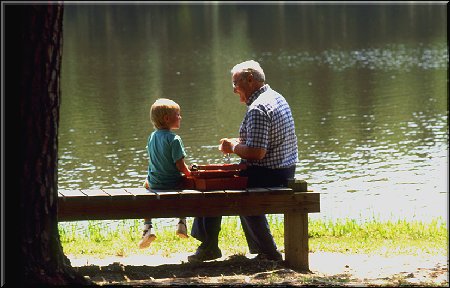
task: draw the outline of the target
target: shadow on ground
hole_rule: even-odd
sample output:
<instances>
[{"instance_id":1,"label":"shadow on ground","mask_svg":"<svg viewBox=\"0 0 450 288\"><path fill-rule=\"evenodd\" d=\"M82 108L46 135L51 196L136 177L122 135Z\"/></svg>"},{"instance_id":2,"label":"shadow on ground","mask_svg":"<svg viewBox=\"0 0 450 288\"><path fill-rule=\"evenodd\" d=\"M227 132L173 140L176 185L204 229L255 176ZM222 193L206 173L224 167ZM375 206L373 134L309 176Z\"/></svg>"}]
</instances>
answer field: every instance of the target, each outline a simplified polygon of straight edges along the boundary
<instances>
[{"instance_id":1,"label":"shadow on ground","mask_svg":"<svg viewBox=\"0 0 450 288\"><path fill-rule=\"evenodd\" d=\"M143 265L139 266L129 265L124 265L116 262L107 266L99 266L95 265L76 267L75 269L82 275L89 278L95 283L99 285L109 285L156 286L169 286L204 285L211 286L234 285L267 285L312 286L340 286L339 283L345 283L351 281L350 275L337 275L330 277L318 277L309 271L295 271L286 267L285 262L277 262L266 260L262 260L250 259L244 256L239 255L235 255L223 261L213 261L198 263L167 264L156 266L149 266Z\"/></svg>"},{"instance_id":2,"label":"shadow on ground","mask_svg":"<svg viewBox=\"0 0 450 288\"><path fill-rule=\"evenodd\" d=\"M406 269L396 273L371 277L359 277L349 271L342 271L342 273L324 273L305 271L295 271L287 267L284 262L250 259L242 255L234 255L224 260L199 263L166 264L149 266L145 265L124 265L119 262L115 262L106 266L90 265L74 267L79 273L99 285L116 286L185 286L260 286L264 285L271 286L288 286L292 287L299 286L331 287L344 286L413 286L448 287L448 262L444 265L439 264L431 268ZM327 264L339 265L333 262ZM362 265L367 268L367 263Z\"/></svg>"}]
</instances>

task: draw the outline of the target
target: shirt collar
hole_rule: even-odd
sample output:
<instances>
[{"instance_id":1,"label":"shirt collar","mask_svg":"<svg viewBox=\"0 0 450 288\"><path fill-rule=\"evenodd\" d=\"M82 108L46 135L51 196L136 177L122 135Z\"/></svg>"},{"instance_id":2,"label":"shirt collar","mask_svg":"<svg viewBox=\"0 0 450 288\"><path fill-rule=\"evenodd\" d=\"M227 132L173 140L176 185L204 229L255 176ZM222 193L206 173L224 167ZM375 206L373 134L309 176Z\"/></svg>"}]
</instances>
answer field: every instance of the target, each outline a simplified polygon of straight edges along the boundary
<instances>
[{"instance_id":1,"label":"shirt collar","mask_svg":"<svg viewBox=\"0 0 450 288\"><path fill-rule=\"evenodd\" d=\"M264 92L265 92L271 87L267 84L264 84L263 86L256 91L250 96L246 102L246 105L249 106L257 99L259 95L260 95Z\"/></svg>"}]
</instances>

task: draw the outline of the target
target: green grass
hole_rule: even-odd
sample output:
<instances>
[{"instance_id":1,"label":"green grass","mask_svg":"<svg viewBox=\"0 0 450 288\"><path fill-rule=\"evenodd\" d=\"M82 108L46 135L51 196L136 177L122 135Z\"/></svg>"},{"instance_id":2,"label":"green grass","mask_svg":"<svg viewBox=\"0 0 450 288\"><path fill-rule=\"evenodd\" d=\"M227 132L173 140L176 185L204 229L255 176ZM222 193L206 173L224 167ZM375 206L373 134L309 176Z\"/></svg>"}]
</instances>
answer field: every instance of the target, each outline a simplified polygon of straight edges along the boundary
<instances>
[{"instance_id":1,"label":"green grass","mask_svg":"<svg viewBox=\"0 0 450 288\"><path fill-rule=\"evenodd\" d=\"M311 252L321 251L328 252L379 254L387 256L405 254L412 255L424 253L435 255L446 255L448 251L448 229L446 220L439 218L428 223L402 220L394 221L382 221L374 220L363 223L350 219L333 221L317 220L309 220L309 246ZM178 238L175 234L175 227L176 221L169 225L155 224L157 238L148 249L141 250L136 248L141 236L142 220L122 220L118 221L92 221L59 223L60 238L65 254L69 255L91 255L96 257L115 256L125 256L133 254L160 254L168 257L171 253L194 252L200 243L192 237L185 239ZM248 253L248 248L242 228L238 217L223 217L219 242L220 247L225 255L242 254ZM283 219L277 215L267 215L273 236L280 251L284 252L284 230ZM192 223L192 218L188 218L188 228Z\"/></svg>"}]
</instances>

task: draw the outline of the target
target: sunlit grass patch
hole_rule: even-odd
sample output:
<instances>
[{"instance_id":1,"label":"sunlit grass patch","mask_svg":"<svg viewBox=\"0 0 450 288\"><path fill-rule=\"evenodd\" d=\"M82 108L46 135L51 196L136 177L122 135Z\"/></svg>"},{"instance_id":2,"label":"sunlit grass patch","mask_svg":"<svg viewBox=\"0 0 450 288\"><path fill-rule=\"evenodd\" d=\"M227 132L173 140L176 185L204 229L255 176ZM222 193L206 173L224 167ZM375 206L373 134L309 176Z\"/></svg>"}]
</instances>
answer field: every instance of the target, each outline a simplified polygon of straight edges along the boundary
<instances>
[{"instance_id":1,"label":"sunlit grass patch","mask_svg":"<svg viewBox=\"0 0 450 288\"><path fill-rule=\"evenodd\" d=\"M448 250L448 232L447 223L442 219L435 219L429 223L425 223L420 221L408 221L404 220L390 221L379 221L375 220L363 223L350 219L345 220L331 221L316 220L309 223L310 246L310 250L315 251L342 252L365 253L381 253L385 255L407 254L412 255L421 253L438 254L446 254Z\"/></svg>"},{"instance_id":2,"label":"sunlit grass patch","mask_svg":"<svg viewBox=\"0 0 450 288\"><path fill-rule=\"evenodd\" d=\"M405 254L412 255L423 253L436 255L448 253L448 232L447 223L442 219L437 219L429 223L402 220L394 221L382 221L374 220L363 223L350 219L331 221L309 219L309 247L312 252L316 251L350 253L375 253L388 256L389 255ZM193 253L201 242L191 237L184 239L180 238L175 234L176 228L176 221L169 225L159 221L154 224L157 238L149 248L141 250L137 247L142 231L142 220L122 220L118 221L94 221L64 222L59 224L60 238L65 254L82 255L95 255L99 258L103 255L126 256L132 254L157 254L168 256L174 253ZM238 216L223 217L219 238L219 244L224 254L234 255L248 253L248 247L239 217ZM284 252L284 224L283 217L279 215L266 215L278 249ZM188 227L192 226L193 219L188 218Z\"/></svg>"}]
</instances>

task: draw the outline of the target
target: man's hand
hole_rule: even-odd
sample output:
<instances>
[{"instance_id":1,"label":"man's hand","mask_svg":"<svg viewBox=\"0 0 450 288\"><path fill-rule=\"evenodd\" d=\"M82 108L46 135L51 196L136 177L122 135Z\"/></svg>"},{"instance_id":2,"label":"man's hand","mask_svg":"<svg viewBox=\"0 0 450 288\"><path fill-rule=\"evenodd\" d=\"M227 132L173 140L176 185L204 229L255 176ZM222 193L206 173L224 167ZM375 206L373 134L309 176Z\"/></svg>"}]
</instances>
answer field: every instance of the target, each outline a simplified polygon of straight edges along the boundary
<instances>
[{"instance_id":1,"label":"man's hand","mask_svg":"<svg viewBox=\"0 0 450 288\"><path fill-rule=\"evenodd\" d=\"M234 153L234 150L237 144L238 146L239 142L239 139L237 138L221 138L220 141L219 150L223 152L224 153Z\"/></svg>"}]
</instances>

